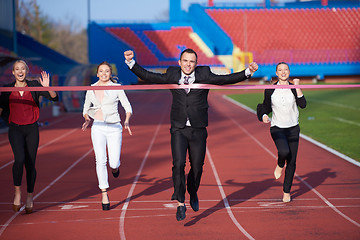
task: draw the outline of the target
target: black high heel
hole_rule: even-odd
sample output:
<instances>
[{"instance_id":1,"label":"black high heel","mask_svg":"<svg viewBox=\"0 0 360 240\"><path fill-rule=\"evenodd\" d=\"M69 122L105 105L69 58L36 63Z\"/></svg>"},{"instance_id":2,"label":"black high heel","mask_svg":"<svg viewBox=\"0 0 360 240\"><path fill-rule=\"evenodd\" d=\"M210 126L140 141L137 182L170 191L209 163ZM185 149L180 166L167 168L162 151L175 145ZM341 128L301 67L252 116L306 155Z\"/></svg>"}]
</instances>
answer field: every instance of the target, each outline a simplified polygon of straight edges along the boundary
<instances>
[{"instance_id":1,"label":"black high heel","mask_svg":"<svg viewBox=\"0 0 360 240\"><path fill-rule=\"evenodd\" d=\"M112 172L112 175L115 177L113 178L118 178L119 176L119 174L120 172L118 167L117 172Z\"/></svg>"},{"instance_id":2,"label":"black high heel","mask_svg":"<svg viewBox=\"0 0 360 240\"><path fill-rule=\"evenodd\" d=\"M110 205L109 196L108 199L109 203L102 203L102 210L106 211L110 210ZM107 193L106 189L105 191L103 190L102 190L102 193Z\"/></svg>"}]
</instances>

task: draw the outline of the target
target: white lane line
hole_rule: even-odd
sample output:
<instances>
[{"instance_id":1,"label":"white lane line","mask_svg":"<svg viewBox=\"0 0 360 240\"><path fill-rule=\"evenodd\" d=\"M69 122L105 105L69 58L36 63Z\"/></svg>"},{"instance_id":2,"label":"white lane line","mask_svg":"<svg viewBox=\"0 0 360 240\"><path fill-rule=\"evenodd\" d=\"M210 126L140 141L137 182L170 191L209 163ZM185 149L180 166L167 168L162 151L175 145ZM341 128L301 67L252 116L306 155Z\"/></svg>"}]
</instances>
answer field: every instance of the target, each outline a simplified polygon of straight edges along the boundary
<instances>
[{"instance_id":1,"label":"white lane line","mask_svg":"<svg viewBox=\"0 0 360 240\"><path fill-rule=\"evenodd\" d=\"M357 161L325 145L305 135L300 133L300 137L304 139L329 152L359 167L360 167L360 162ZM225 95L222 95L223 98L228 101L231 102L236 105L241 107L250 112L254 114L256 114L256 111L244 105Z\"/></svg>"},{"instance_id":2,"label":"white lane line","mask_svg":"<svg viewBox=\"0 0 360 240\"><path fill-rule=\"evenodd\" d=\"M319 142L305 135L300 133L300 137L306 140L323 149L345 160L350 163L351 163L356 166L360 167L360 162L356 161L356 160L349 157L344 154L341 153Z\"/></svg>"},{"instance_id":3,"label":"white lane line","mask_svg":"<svg viewBox=\"0 0 360 240\"><path fill-rule=\"evenodd\" d=\"M331 203L309 184L299 176L296 173L296 177L302 182L310 189L329 206L337 213L341 216L345 218L345 219L349 221L358 227L360 227L360 224L357 222L351 219L351 218L344 214L340 211Z\"/></svg>"},{"instance_id":4,"label":"white lane line","mask_svg":"<svg viewBox=\"0 0 360 240\"><path fill-rule=\"evenodd\" d=\"M125 222L125 217L127 209L137 183L149 155L155 140L157 136L161 126L164 119L165 114L165 110L155 131L152 139L140 166L133 182L131 187L129 191L121 212L119 225L119 229L120 239L124 240L126 239L125 232L125 226L124 228Z\"/></svg>"},{"instance_id":5,"label":"white lane line","mask_svg":"<svg viewBox=\"0 0 360 240\"><path fill-rule=\"evenodd\" d=\"M97 204L100 202L98 201L66 201L49 202L41 202L37 201L36 204L38 205L42 204L47 205L51 205L68 204ZM13 202L0 202L0 205L6 205L13 204ZM113 200L109 202L113 202L116 203L120 202L120 200L116 201L117 200Z\"/></svg>"},{"instance_id":6,"label":"white lane line","mask_svg":"<svg viewBox=\"0 0 360 240\"><path fill-rule=\"evenodd\" d=\"M215 166L210 153L209 150L208 146L206 152L206 153L209 159L210 164L217 183L220 193L222 197L223 202L228 214L235 225L248 239L254 239L241 225L237 220L234 215L229 204L225 193L223 188Z\"/></svg>"},{"instance_id":7,"label":"white lane line","mask_svg":"<svg viewBox=\"0 0 360 240\"><path fill-rule=\"evenodd\" d=\"M71 130L66 133L65 133L62 135L54 139L49 142L38 147L38 151L55 142L69 135L70 134L71 134L77 130L81 129L79 128L80 129L75 129ZM1 170L8 166L14 162L14 159L0 167L0 171Z\"/></svg>"},{"instance_id":8,"label":"white lane line","mask_svg":"<svg viewBox=\"0 0 360 240\"><path fill-rule=\"evenodd\" d=\"M291 206L279 201L277 202L267 203L259 202L258 201L257 206L233 206L229 209L233 211L238 210L255 210L253 209L262 210L266 210L279 209L291 211L297 209L321 209L332 208L327 205L303 205ZM72 214L75 212L101 212L103 211L97 207L99 206L79 205L66 205L64 206L58 206L53 209L47 209L37 210L36 213L45 212L60 212L64 213L66 212ZM163 207L133 208L127 210L127 211L136 212L149 211L147 212L172 211L177 208L177 203L173 204L163 204ZM360 204L345 205L336 205L337 208L351 208L358 209L360 206ZM223 207L200 207L201 210L211 210L215 211L220 210L225 208ZM0 213L4 213L13 212L12 210L0 210ZM111 211L122 211L122 209L116 208ZM215 202L218 203L219 199ZM205 202L202 199L201 202ZM232 200L227 200L230 202ZM155 216L156 214L152 215ZM92 204L97 205L98 204ZM1 226L5 225L0 225Z\"/></svg>"},{"instance_id":9,"label":"white lane line","mask_svg":"<svg viewBox=\"0 0 360 240\"><path fill-rule=\"evenodd\" d=\"M69 167L61 174L41 191L37 194L34 196L33 200L35 200L58 181L74 167L82 160L93 151L92 147L90 150L78 159ZM11 222L24 210L25 206L25 205L21 207L20 211L17 212L1 227L0 232L0 237L2 234Z\"/></svg>"},{"instance_id":10,"label":"white lane line","mask_svg":"<svg viewBox=\"0 0 360 240\"><path fill-rule=\"evenodd\" d=\"M75 116L69 115L71 116L66 116L62 118L56 120L52 122L50 122L51 126L58 124L58 123L73 117ZM0 145L4 144L6 144L4 143L9 144L9 140L8 139L0 141ZM6 135L7 137L8 128L7 126L5 130L4 128L4 134L6 131ZM5 167L14 162L12 161L14 160L10 161L10 163L7 163ZM4 167L0 167L1 170ZM1 130L0 132L1 134Z\"/></svg>"},{"instance_id":11,"label":"white lane line","mask_svg":"<svg viewBox=\"0 0 360 240\"><path fill-rule=\"evenodd\" d=\"M41 202L37 201L36 204L39 205L52 205L69 204L73 205L82 204L96 204L96 205L100 202L96 201L53 201L49 202L47 201ZM274 198L249 198L245 199L230 199L229 202L277 202L282 201L278 199L280 198L272 199ZM169 204L168 200L164 199L162 200L132 200L132 203L157 203L173 205L171 204L173 203ZM295 198L297 199L293 199L293 201L317 201L320 199L316 198ZM327 199L336 200L360 200L360 198L355 197L353 198L338 198L334 197L336 198L329 198ZM219 202L220 199L201 199L201 202L215 202L213 203ZM13 203L11 202L0 202L0 205L10 205ZM113 203L117 203L121 201L121 200L112 199L110 202ZM173 206L177 207L177 203ZM186 202L189 203L188 199Z\"/></svg>"},{"instance_id":12,"label":"white lane line","mask_svg":"<svg viewBox=\"0 0 360 240\"><path fill-rule=\"evenodd\" d=\"M313 192L321 199L333 210L341 216L352 223L358 227L360 227L360 224L341 212L324 197L308 183L302 178L295 173L295 177L297 178L303 183ZM235 120L231 117L228 114L227 117L233 121L238 127L257 143L267 152L275 159L277 159L277 156L274 154L262 144L252 135ZM226 97L224 97L224 99L229 99Z\"/></svg>"}]
</instances>

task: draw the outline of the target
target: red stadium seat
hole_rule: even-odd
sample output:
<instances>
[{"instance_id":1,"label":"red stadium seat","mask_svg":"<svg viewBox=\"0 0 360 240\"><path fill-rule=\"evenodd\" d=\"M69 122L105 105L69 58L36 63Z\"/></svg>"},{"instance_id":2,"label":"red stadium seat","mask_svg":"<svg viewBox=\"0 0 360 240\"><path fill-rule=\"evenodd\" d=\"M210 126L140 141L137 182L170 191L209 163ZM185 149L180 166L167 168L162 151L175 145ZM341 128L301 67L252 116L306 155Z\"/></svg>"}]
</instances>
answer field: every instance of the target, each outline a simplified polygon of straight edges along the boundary
<instances>
[{"instance_id":1,"label":"red stadium seat","mask_svg":"<svg viewBox=\"0 0 360 240\"><path fill-rule=\"evenodd\" d=\"M275 64L281 59L290 63L300 64L305 63L341 63L360 62L360 12L359 8L338 8L334 10L332 9L257 9L247 10L239 9L235 10L217 9L207 9L206 11L214 20L232 39L234 44L242 49L245 49L245 42L247 47L246 51L253 52L254 58L258 63L265 64Z\"/></svg>"},{"instance_id":2,"label":"red stadium seat","mask_svg":"<svg viewBox=\"0 0 360 240\"><path fill-rule=\"evenodd\" d=\"M137 59L138 59L139 64L144 65L157 65L159 62L155 55L150 51L144 43L134 32L134 31L127 27L126 28L120 27L122 28L111 27L113 28L106 28L106 32L107 31L111 33L125 43L132 47L136 53L138 57Z\"/></svg>"}]
</instances>

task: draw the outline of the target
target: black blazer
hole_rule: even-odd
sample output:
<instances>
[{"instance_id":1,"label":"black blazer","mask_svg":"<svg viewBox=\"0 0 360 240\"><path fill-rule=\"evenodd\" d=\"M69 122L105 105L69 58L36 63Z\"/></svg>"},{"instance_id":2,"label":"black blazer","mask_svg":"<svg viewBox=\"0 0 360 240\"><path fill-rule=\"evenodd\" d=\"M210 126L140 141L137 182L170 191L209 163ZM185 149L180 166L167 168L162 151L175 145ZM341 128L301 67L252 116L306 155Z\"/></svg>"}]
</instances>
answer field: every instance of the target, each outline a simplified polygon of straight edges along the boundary
<instances>
[{"instance_id":1,"label":"black blazer","mask_svg":"<svg viewBox=\"0 0 360 240\"><path fill-rule=\"evenodd\" d=\"M184 89L171 89L172 97L172 106L170 115L171 123L171 127L180 128L184 128L188 117L191 123L191 127L200 128L208 126L208 103L207 98L209 89L192 89L187 95ZM245 70L240 72L226 75L217 75L211 72L210 68L207 66L199 66L195 68L195 83L221 85L236 83L247 79L251 76L245 76ZM136 74L139 78L148 83L165 84L178 84L181 77L181 67L169 67L165 73L154 73L146 70L136 63L131 69L132 72Z\"/></svg>"},{"instance_id":2,"label":"black blazer","mask_svg":"<svg viewBox=\"0 0 360 240\"><path fill-rule=\"evenodd\" d=\"M265 89L264 94L264 99L262 104L258 104L257 107L257 114L258 120L262 122L262 117L265 113L266 114L268 115L271 111L272 113L271 101L271 97L275 89ZM303 96L299 98L297 97L297 93L295 88L291 88L291 90L295 98L296 104L301 108L305 108L307 103L304 95ZM278 81L273 84L274 85L275 85L279 82ZM290 85L294 85L293 84L289 82Z\"/></svg>"},{"instance_id":3,"label":"black blazer","mask_svg":"<svg viewBox=\"0 0 360 240\"><path fill-rule=\"evenodd\" d=\"M0 106L3 110L1 116L7 124L10 112L9 105L9 97L11 93L12 92L2 92L0 96ZM37 106L39 107L39 100L40 96L43 96L48 99L54 101L58 101L58 95L54 98L51 97L48 91L31 91L32 98L33 98ZM42 85L37 81L32 81L26 80L28 87L42 87ZM5 87L13 87L15 86L15 82L12 83L4 86Z\"/></svg>"}]
</instances>

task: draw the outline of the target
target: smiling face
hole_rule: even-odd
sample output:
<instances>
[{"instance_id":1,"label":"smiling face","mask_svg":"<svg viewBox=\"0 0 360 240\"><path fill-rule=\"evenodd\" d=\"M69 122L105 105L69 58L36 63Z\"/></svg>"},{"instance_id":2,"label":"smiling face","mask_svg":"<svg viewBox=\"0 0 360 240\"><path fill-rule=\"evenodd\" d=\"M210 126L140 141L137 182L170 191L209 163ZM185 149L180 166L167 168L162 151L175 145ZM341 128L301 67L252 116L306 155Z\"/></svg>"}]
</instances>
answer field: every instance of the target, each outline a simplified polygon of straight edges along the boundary
<instances>
[{"instance_id":1,"label":"smiling face","mask_svg":"<svg viewBox=\"0 0 360 240\"><path fill-rule=\"evenodd\" d=\"M290 72L289 68L287 64L279 64L277 67L276 71L276 75L277 75L280 82L283 82L288 80L290 73Z\"/></svg>"},{"instance_id":2,"label":"smiling face","mask_svg":"<svg viewBox=\"0 0 360 240\"><path fill-rule=\"evenodd\" d=\"M26 76L28 72L28 68L25 62L21 61L17 61L13 66L13 70L12 73L14 76L16 80L16 81L23 82L25 81Z\"/></svg>"},{"instance_id":3,"label":"smiling face","mask_svg":"<svg viewBox=\"0 0 360 240\"><path fill-rule=\"evenodd\" d=\"M112 74L111 70L109 66L105 64L103 64L98 67L97 76L98 77L100 82L103 83L107 83L109 81Z\"/></svg>"},{"instance_id":4,"label":"smiling face","mask_svg":"<svg viewBox=\"0 0 360 240\"><path fill-rule=\"evenodd\" d=\"M182 71L185 75L189 75L194 71L197 64L197 62L196 55L193 53L184 52L181 57L181 58L178 62L180 67Z\"/></svg>"}]
</instances>

